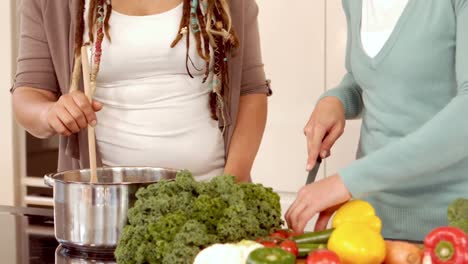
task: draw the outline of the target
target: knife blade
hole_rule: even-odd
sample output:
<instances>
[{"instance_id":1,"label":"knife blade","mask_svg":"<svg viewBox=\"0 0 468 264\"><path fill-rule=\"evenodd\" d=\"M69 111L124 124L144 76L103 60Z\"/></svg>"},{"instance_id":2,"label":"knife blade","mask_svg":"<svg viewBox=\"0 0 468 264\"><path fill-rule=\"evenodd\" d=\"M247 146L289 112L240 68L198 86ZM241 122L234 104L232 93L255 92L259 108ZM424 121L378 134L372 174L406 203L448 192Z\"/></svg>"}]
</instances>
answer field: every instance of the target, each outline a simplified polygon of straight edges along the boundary
<instances>
[{"instance_id":1,"label":"knife blade","mask_svg":"<svg viewBox=\"0 0 468 264\"><path fill-rule=\"evenodd\" d=\"M306 185L311 183L315 181L316 177L320 167L322 160L320 156L317 159L316 163L313 168L313 169L309 171L308 176L306 181Z\"/></svg>"}]
</instances>

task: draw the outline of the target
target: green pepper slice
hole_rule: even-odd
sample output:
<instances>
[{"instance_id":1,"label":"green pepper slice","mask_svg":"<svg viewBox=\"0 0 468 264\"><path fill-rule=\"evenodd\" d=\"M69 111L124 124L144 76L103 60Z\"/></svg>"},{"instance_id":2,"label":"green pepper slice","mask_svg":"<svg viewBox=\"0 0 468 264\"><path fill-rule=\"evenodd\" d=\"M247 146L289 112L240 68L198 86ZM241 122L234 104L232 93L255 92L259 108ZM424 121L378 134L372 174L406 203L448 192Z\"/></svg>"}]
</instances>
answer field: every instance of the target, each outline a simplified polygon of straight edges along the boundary
<instances>
[{"instance_id":1,"label":"green pepper slice","mask_svg":"<svg viewBox=\"0 0 468 264\"><path fill-rule=\"evenodd\" d=\"M246 264L295 264L296 259L294 255L279 248L259 248L250 253L247 260Z\"/></svg>"}]
</instances>

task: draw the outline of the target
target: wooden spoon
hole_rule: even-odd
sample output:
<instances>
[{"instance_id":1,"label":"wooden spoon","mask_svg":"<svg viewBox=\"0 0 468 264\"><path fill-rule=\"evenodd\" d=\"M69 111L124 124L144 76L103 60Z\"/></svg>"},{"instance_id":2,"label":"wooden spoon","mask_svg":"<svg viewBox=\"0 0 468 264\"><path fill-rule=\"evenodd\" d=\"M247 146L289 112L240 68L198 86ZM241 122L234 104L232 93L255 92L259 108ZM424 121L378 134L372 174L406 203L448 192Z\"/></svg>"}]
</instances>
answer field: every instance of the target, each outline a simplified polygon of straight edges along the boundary
<instances>
[{"instance_id":1,"label":"wooden spoon","mask_svg":"<svg viewBox=\"0 0 468 264\"><path fill-rule=\"evenodd\" d=\"M91 76L88 53L87 48L89 46L84 45L81 50L81 55L83 75L84 86L85 90L85 94L91 103L93 98L96 84L90 80ZM88 145L89 149L90 171L90 183L98 183L97 172L96 149L95 128L89 125L88 126Z\"/></svg>"}]
</instances>

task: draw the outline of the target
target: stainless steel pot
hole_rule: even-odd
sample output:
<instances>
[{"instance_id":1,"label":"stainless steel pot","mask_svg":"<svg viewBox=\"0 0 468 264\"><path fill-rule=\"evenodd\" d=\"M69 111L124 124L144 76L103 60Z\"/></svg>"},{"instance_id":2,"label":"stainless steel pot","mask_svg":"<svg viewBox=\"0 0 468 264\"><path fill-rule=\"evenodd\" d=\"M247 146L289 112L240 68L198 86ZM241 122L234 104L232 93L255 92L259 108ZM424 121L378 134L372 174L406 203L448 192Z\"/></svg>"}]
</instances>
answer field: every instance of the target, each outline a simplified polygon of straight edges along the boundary
<instances>
[{"instance_id":1,"label":"stainless steel pot","mask_svg":"<svg viewBox=\"0 0 468 264\"><path fill-rule=\"evenodd\" d=\"M178 170L157 168L135 167L109 167L97 169L98 183L90 184L90 170L80 170L68 171L44 176L44 183L53 188L54 200L55 235L59 243L68 248L94 252L114 251L123 228L127 222L127 211L134 204L136 191L140 188L164 179L174 179Z\"/></svg>"}]
</instances>

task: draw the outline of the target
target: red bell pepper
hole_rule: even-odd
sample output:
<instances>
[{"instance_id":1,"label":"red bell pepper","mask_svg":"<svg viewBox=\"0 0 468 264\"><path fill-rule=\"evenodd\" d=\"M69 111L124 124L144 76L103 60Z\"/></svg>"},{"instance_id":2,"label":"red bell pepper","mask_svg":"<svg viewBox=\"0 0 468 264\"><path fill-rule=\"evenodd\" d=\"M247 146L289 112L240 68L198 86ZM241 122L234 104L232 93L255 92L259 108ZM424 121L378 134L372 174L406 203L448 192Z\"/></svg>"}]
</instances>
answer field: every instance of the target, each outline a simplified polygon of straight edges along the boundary
<instances>
[{"instance_id":1,"label":"red bell pepper","mask_svg":"<svg viewBox=\"0 0 468 264\"><path fill-rule=\"evenodd\" d=\"M468 238L466 234L460 229L452 227L439 227L430 232L426 237L424 242L425 248L425 255L430 255L433 264L468 264Z\"/></svg>"}]
</instances>

